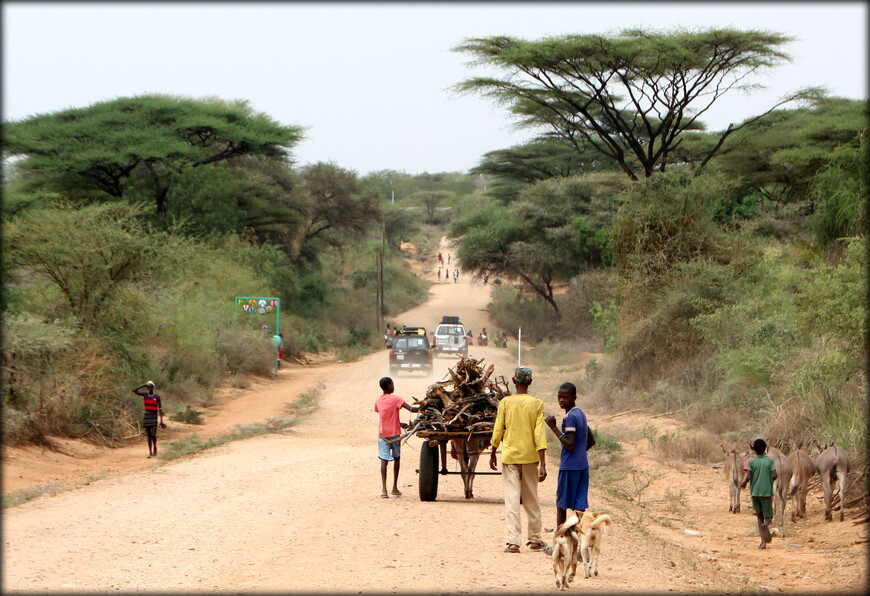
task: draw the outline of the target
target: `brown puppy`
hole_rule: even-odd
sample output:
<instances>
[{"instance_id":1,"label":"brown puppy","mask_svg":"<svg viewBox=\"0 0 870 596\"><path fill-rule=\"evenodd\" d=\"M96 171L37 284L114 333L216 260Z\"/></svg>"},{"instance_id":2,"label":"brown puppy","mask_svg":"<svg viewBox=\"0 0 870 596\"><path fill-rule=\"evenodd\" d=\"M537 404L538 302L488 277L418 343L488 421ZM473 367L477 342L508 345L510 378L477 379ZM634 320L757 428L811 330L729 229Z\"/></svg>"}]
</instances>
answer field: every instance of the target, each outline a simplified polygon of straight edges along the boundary
<instances>
[{"instance_id":1,"label":"brown puppy","mask_svg":"<svg viewBox=\"0 0 870 596\"><path fill-rule=\"evenodd\" d=\"M587 509L581 518L579 526L580 538L580 552L584 566L585 577L588 578L592 575L598 576L598 566L603 538L612 521L609 515L592 512Z\"/></svg>"},{"instance_id":2,"label":"brown puppy","mask_svg":"<svg viewBox=\"0 0 870 596\"><path fill-rule=\"evenodd\" d=\"M578 514L567 508L566 513L566 521L555 531L552 556L554 572L556 580L556 586L564 591L575 576L578 557L579 539L576 530L580 520Z\"/></svg>"}]
</instances>

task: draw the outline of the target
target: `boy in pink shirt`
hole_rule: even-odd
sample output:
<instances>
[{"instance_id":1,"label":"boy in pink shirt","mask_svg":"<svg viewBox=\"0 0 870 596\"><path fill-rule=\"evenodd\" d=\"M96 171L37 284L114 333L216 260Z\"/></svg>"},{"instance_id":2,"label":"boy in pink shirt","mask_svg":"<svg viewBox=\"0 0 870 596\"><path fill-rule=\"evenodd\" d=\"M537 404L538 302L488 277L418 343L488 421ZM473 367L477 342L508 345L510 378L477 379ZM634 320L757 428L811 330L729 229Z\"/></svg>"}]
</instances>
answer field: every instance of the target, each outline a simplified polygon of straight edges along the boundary
<instances>
[{"instance_id":1,"label":"boy in pink shirt","mask_svg":"<svg viewBox=\"0 0 870 596\"><path fill-rule=\"evenodd\" d=\"M382 493L380 498L389 498L386 485L388 461L394 461L394 466L392 495L401 496L397 483L400 465L400 442L398 438L401 434L401 429L407 427L406 423L399 422L399 411L404 408L412 412L419 412L419 407L410 405L401 397L393 394L394 388L393 380L389 377L383 377L379 383L381 389L384 393L375 402L374 411L379 414L379 436L378 441L381 464ZM394 441L388 443L389 439Z\"/></svg>"}]
</instances>

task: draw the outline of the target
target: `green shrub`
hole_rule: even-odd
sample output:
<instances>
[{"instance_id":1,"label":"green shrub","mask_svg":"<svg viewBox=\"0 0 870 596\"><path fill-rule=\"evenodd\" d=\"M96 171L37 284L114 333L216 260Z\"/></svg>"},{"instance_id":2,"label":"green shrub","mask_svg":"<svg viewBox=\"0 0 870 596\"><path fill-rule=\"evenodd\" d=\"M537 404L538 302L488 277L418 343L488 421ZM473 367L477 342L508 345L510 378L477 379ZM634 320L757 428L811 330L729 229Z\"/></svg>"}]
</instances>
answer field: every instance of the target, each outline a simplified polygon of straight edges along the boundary
<instances>
[{"instance_id":1,"label":"green shrub","mask_svg":"<svg viewBox=\"0 0 870 596\"><path fill-rule=\"evenodd\" d=\"M513 288L507 287L498 287L493 289L493 299L489 307L491 317L499 328L513 331L522 328L523 342L537 343L544 339L554 335L558 326L552 308L537 298L532 298Z\"/></svg>"},{"instance_id":2,"label":"green shrub","mask_svg":"<svg viewBox=\"0 0 870 596\"><path fill-rule=\"evenodd\" d=\"M596 445L592 449L599 449L602 451L609 453L621 452L623 448L620 442L614 437L597 430L593 430L593 436L595 437Z\"/></svg>"},{"instance_id":3,"label":"green shrub","mask_svg":"<svg viewBox=\"0 0 870 596\"><path fill-rule=\"evenodd\" d=\"M713 223L712 199L729 194L734 183L722 176L711 174L697 176L685 169L675 169L632 184L625 194L625 199L614 220L613 237L617 266L634 276L641 276L646 282L654 284L668 280L675 267L721 251L722 234Z\"/></svg>"},{"instance_id":4,"label":"green shrub","mask_svg":"<svg viewBox=\"0 0 870 596\"><path fill-rule=\"evenodd\" d=\"M865 237L848 239L842 261L834 265L820 265L818 269L809 271L806 287L795 299L797 306L797 326L806 337L831 337L839 341L847 342L851 351L860 352L866 348L867 296L867 241Z\"/></svg>"},{"instance_id":5,"label":"green shrub","mask_svg":"<svg viewBox=\"0 0 870 596\"><path fill-rule=\"evenodd\" d=\"M593 358L588 361L584 367L585 377L588 383L594 384L601 376L602 370L602 366L597 360Z\"/></svg>"},{"instance_id":6,"label":"green shrub","mask_svg":"<svg viewBox=\"0 0 870 596\"><path fill-rule=\"evenodd\" d=\"M224 327L215 330L215 352L225 364L226 371L231 374L243 374L266 375L274 371L275 349L270 338L264 336L262 330L242 327Z\"/></svg>"},{"instance_id":7,"label":"green shrub","mask_svg":"<svg viewBox=\"0 0 870 596\"><path fill-rule=\"evenodd\" d=\"M180 410L174 413L170 418L171 420L188 424L200 425L204 423L201 412L196 410L192 409L190 405L187 405L185 410Z\"/></svg>"},{"instance_id":8,"label":"green shrub","mask_svg":"<svg viewBox=\"0 0 870 596\"><path fill-rule=\"evenodd\" d=\"M372 349L369 347L356 344L351 345L340 348L337 354L337 360L344 362L353 362L366 355L372 353Z\"/></svg>"},{"instance_id":9,"label":"green shrub","mask_svg":"<svg viewBox=\"0 0 870 596\"><path fill-rule=\"evenodd\" d=\"M867 202L868 190L867 142L859 137L860 142L840 145L831 156L829 163L814 176L812 183L811 193L816 202L816 212L812 222L819 243L825 246L845 237L866 234L868 218Z\"/></svg>"},{"instance_id":10,"label":"green shrub","mask_svg":"<svg viewBox=\"0 0 870 596\"><path fill-rule=\"evenodd\" d=\"M603 304L597 301L593 301L590 306L590 313L594 328L598 330L604 337L604 350L608 353L615 353L618 348L618 340L617 325L618 309L615 302Z\"/></svg>"}]
</instances>

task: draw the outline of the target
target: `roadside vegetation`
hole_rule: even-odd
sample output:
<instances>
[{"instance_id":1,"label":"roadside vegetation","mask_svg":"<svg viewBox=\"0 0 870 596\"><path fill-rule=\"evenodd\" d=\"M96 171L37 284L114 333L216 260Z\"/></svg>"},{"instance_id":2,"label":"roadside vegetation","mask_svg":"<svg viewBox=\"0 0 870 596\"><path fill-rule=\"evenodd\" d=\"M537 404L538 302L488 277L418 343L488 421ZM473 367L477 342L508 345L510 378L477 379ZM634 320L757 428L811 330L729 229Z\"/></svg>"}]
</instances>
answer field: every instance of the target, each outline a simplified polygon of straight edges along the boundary
<instances>
[{"instance_id":1,"label":"roadside vegetation","mask_svg":"<svg viewBox=\"0 0 870 596\"><path fill-rule=\"evenodd\" d=\"M691 461L714 461L721 457L720 442L744 447L758 434L787 451L801 442L836 442L853 457L855 489L859 494L867 468L867 294L868 102L829 97L822 89L804 89L723 131L708 131L693 114L772 69L788 57L784 49L791 40L775 34L712 29L698 32L624 32L611 36L577 35L534 41L504 37L469 39L455 49L491 68L492 76L464 80L456 88L491 99L521 126L539 133L531 142L487 153L472 172L487 177L488 189L450 224L449 235L459 242L460 265L495 284L491 313L499 327L533 344L528 358L547 362L546 352L562 351L551 363L570 363L583 352L604 352L604 357L581 368L562 365L565 376L583 392L582 401L609 413L635 409L682 418L694 432L647 436L650 446L663 457ZM697 95L698 90L715 79L715 93ZM619 82L604 88L596 84L615 73ZM680 83L703 80L701 87ZM717 49L730 47L729 59Z\"/></svg>"},{"instance_id":2,"label":"roadside vegetation","mask_svg":"<svg viewBox=\"0 0 870 596\"><path fill-rule=\"evenodd\" d=\"M763 83L763 74L787 60L788 38L775 33L712 29L694 32L629 32L530 41L504 37L468 39L455 48L496 73L459 82L456 90L492 99L536 137L524 144L489 151L469 173L408 174L387 169L362 177L333 163L294 165L291 153L303 128L279 124L241 102L150 96L124 98L3 124L3 429L5 441L52 446L51 436L78 437L113 446L139 433L140 401L129 389L151 378L179 414L212 401L215 387L275 371L274 314L249 314L234 303L235 296L280 297L280 324L288 362L317 353L348 361L383 345L376 304L377 252L384 253L384 319L424 301L429 286L406 268L406 259L426 260L444 232L459 246L454 257L463 270L494 287L491 317L509 335L522 326L523 340L579 387L583 402L609 412L638 408L682 418L698 435L649 435L650 445L664 455L699 461L714 458L719 441L742 446L759 434L775 445L833 441L850 452L859 479L867 467L867 374L868 102L829 97L822 89L805 88L722 131L708 131L700 117L719 97ZM605 357L575 365L581 352L603 353ZM589 83L613 78L615 88ZM420 254L402 251L413 241Z\"/></svg>"},{"instance_id":3,"label":"roadside vegetation","mask_svg":"<svg viewBox=\"0 0 870 596\"><path fill-rule=\"evenodd\" d=\"M140 434L141 400L129 390L150 378L166 401L167 415L195 423L196 408L211 405L218 386L246 387L251 377L274 375L276 321L283 335L286 365L314 356L350 361L383 346L376 308L378 252L383 252L384 319L424 302L429 284L410 272L406 259L423 258L402 250L408 241L427 251L436 245L449 203L476 189L469 174L411 174L384 170L364 177L330 162L295 166L291 150L302 137L300 127L282 125L242 103L148 95L113 100L4 124L3 217L3 432L5 444L30 443L54 449L53 437L79 438L112 447ZM280 319L274 305L244 311L236 296L280 299Z\"/></svg>"}]
</instances>

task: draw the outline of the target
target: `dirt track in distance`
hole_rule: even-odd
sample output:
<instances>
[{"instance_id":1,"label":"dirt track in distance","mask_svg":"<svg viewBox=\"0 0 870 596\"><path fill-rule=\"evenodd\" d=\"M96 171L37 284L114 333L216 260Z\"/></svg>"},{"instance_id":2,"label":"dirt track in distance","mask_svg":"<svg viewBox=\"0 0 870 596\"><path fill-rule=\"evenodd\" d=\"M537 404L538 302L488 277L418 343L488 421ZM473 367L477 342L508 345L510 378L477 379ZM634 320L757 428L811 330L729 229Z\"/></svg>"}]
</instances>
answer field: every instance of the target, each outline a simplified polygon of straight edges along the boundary
<instances>
[{"instance_id":1,"label":"dirt track in distance","mask_svg":"<svg viewBox=\"0 0 870 596\"><path fill-rule=\"evenodd\" d=\"M415 475L421 440L413 438L402 447L401 498L381 499L373 400L379 395L377 380L389 372L385 350L355 362L283 367L276 379L224 396L206 417L206 425L194 429L172 421L161 442L196 434L207 439L236 425L277 415L301 393L324 381L318 409L302 424L286 432L239 441L171 462L148 460L144 441L123 449L103 450L67 441L62 446L76 458L32 449L6 449L3 465L4 492L52 482L76 488L3 510L3 592L187 591L192 592L450 592L523 593L556 591L550 558L524 549L519 555L502 553L505 537L500 477L478 477L472 502L464 500L459 476L441 477L437 502L420 502ZM605 544L598 578L577 578L568 591L595 593L630 592L864 592L867 576L866 525L823 521L818 494L809 498L809 520L790 526L786 538L775 538L767 552L758 551L745 492L743 514L729 515L727 487L720 471L704 465L658 463L645 438L623 441L626 461L641 469L662 474L645 492L651 506L669 490L683 490L686 506L668 525L644 522L640 507L608 497L592 476L591 507L610 512L616 522ZM460 276L459 282L434 283L428 302L399 316L396 322L432 328L443 315L458 315L476 334L482 325L494 330L486 311L490 287ZM678 421L633 414L612 418L589 409L590 422L598 429L631 437L648 424L666 431L679 428ZM409 400L423 397L427 386L445 374L452 359L438 358L434 375L394 374L396 392ZM496 365L496 375L509 376L516 363L516 343L505 349L474 347L470 355ZM565 378L557 371L542 369L531 388L558 417L554 388ZM540 487L545 527L554 525L556 461L551 459L548 478ZM435 282L435 270L419 272Z\"/></svg>"}]
</instances>

